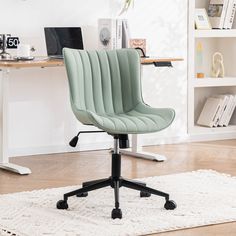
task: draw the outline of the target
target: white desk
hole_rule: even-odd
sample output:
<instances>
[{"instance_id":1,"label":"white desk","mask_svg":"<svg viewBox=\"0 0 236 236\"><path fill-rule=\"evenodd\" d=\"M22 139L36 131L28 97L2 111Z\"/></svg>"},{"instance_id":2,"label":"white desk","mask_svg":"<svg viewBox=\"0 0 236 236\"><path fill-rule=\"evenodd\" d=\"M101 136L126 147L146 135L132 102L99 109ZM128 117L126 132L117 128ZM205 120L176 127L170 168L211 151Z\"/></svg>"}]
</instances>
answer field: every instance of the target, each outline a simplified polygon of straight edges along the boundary
<instances>
[{"instance_id":1,"label":"white desk","mask_svg":"<svg viewBox=\"0 0 236 236\"><path fill-rule=\"evenodd\" d=\"M0 79L0 141L1 139L0 148L0 168L4 169L24 175L25 174L30 174L31 170L28 168L13 164L9 162L8 147L8 94L9 78L9 74L11 69L27 68L38 67L50 67L63 66L63 62L58 60L43 61L38 59L34 61L20 62L6 62L0 61L0 70L2 71L2 75Z\"/></svg>"},{"instance_id":2,"label":"white desk","mask_svg":"<svg viewBox=\"0 0 236 236\"><path fill-rule=\"evenodd\" d=\"M46 68L47 67L51 67L64 66L63 61L59 60L52 60L48 61L37 59L33 61L21 62L6 62L0 61L0 69L2 72L2 78L0 78L0 137L1 141L0 146L0 168L4 169L21 174L30 174L31 172L29 168L13 164L9 162L8 147L8 90L9 74L11 69L27 68L38 67ZM166 160L166 157L157 154L142 152L140 142L137 135L132 135L132 146L131 150L122 150L121 152L126 155L131 155L131 156L143 158L151 160L162 161ZM159 63L170 63L173 61L180 61L183 59L175 58L148 58L146 59L141 59L141 64L152 64L156 62Z\"/></svg>"}]
</instances>

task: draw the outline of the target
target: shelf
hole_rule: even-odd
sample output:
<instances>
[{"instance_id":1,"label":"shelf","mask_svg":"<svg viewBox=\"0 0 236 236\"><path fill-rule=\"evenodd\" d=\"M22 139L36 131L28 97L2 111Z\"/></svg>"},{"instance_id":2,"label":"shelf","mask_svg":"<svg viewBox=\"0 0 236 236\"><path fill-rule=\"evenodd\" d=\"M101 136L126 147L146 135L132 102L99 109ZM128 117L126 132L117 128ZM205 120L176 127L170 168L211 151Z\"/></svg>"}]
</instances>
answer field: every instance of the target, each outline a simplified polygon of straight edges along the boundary
<instances>
[{"instance_id":1,"label":"shelf","mask_svg":"<svg viewBox=\"0 0 236 236\"><path fill-rule=\"evenodd\" d=\"M226 30L222 29L222 30L211 29L213 30L195 30L195 38L209 38L220 37L218 38L223 37L221 38L226 37L236 37L236 29Z\"/></svg>"},{"instance_id":2,"label":"shelf","mask_svg":"<svg viewBox=\"0 0 236 236\"><path fill-rule=\"evenodd\" d=\"M215 134L220 133L236 133L236 125L230 125L226 127L213 127L215 128L206 127L195 125L193 128L192 133L197 134L212 134L217 133Z\"/></svg>"},{"instance_id":3,"label":"shelf","mask_svg":"<svg viewBox=\"0 0 236 236\"><path fill-rule=\"evenodd\" d=\"M211 128L197 125L196 121L201 113L201 111L207 98L219 94L236 94L236 66L234 65L236 60L236 17L233 25L233 29L213 29L205 30L195 29L195 8L208 8L209 0L194 0L188 2L189 17L188 20L188 98L188 132L190 136L190 140L211 140L232 138L236 138L236 110L230 121L230 125L226 127L217 127ZM223 78L215 78L211 75L212 59L215 52L221 52L224 57L226 76ZM200 55L197 55L197 49L200 44L202 44L203 52L203 62L200 66ZM197 78L196 72L199 72L198 69L205 73L205 78Z\"/></svg>"},{"instance_id":4,"label":"shelf","mask_svg":"<svg viewBox=\"0 0 236 236\"><path fill-rule=\"evenodd\" d=\"M203 78L201 79L195 78L193 84L194 87L211 87L228 86L236 86L236 77L226 77L222 78Z\"/></svg>"}]
</instances>

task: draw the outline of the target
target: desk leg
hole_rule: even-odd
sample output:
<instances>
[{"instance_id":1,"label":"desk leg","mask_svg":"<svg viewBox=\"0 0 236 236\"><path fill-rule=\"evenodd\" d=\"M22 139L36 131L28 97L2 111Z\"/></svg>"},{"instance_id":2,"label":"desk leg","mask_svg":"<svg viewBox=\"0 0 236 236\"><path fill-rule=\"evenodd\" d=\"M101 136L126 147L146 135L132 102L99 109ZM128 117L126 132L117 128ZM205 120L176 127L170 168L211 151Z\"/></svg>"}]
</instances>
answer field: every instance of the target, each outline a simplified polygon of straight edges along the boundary
<instances>
[{"instance_id":1,"label":"desk leg","mask_svg":"<svg viewBox=\"0 0 236 236\"><path fill-rule=\"evenodd\" d=\"M166 157L162 155L158 154L151 153L142 151L142 147L141 144L140 139L137 134L133 134L132 137L132 148L130 149L121 149L120 151L122 154L136 157L151 160L161 162L166 160Z\"/></svg>"},{"instance_id":2,"label":"desk leg","mask_svg":"<svg viewBox=\"0 0 236 236\"><path fill-rule=\"evenodd\" d=\"M158 154L151 153L142 151L142 145L140 139L137 134L133 134L132 137L132 148L130 149L121 149L120 151L122 154L131 156L146 159L161 162L166 160L166 157L162 155ZM143 75L143 68L141 65L141 75Z\"/></svg>"},{"instance_id":3,"label":"desk leg","mask_svg":"<svg viewBox=\"0 0 236 236\"><path fill-rule=\"evenodd\" d=\"M8 148L8 88L9 74L9 70L2 70L2 75L0 79L0 131L0 168L3 169L10 171L15 172L22 175L31 173L31 170L28 168L9 163Z\"/></svg>"}]
</instances>

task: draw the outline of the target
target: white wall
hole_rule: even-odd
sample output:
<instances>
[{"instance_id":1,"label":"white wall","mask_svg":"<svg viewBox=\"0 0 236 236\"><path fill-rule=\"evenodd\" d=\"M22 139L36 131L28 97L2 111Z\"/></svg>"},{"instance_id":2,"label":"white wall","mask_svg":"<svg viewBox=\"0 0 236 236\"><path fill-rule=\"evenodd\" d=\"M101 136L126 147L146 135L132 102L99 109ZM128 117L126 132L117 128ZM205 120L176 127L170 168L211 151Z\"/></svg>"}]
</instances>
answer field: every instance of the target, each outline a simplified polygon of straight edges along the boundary
<instances>
[{"instance_id":1,"label":"white wall","mask_svg":"<svg viewBox=\"0 0 236 236\"><path fill-rule=\"evenodd\" d=\"M176 118L172 126L162 132L151 135L145 135L144 143L162 143L178 139L182 140L187 137L187 0L135 0L134 8L129 11L126 16L129 19L132 36L134 38L138 37L147 39L147 45L148 55L152 55L160 57L179 57L184 58L184 62L179 62L173 63L174 68L156 68L153 66L143 66L143 97L146 102L155 107L173 107L176 112Z\"/></svg>"},{"instance_id":2,"label":"white wall","mask_svg":"<svg viewBox=\"0 0 236 236\"><path fill-rule=\"evenodd\" d=\"M186 67L187 41L187 0L135 0L134 8L122 16L129 19L132 37L147 38L147 54L160 56L183 57L186 61L175 63L172 69L149 66L143 67L143 89L145 101L154 107L173 107L177 112L176 120L170 128L158 134L144 135L144 144L154 144L173 139L186 137L187 133L187 71ZM41 69L28 69L12 70L10 74L9 131L9 151L12 156L66 151L72 149L68 147L68 142L78 129L87 129L77 122L70 109L66 77L64 68L53 68ZM85 48L90 49L97 47L97 19L103 17L117 16L123 1L115 0L56 0L24 0L1 0L1 19L8 19L0 22L0 32L19 36L22 42L34 45L37 50L35 55L46 55L46 51L43 32L43 26L81 26L83 30ZM105 134L81 136L79 150L107 147L111 144L111 138Z\"/></svg>"}]
</instances>

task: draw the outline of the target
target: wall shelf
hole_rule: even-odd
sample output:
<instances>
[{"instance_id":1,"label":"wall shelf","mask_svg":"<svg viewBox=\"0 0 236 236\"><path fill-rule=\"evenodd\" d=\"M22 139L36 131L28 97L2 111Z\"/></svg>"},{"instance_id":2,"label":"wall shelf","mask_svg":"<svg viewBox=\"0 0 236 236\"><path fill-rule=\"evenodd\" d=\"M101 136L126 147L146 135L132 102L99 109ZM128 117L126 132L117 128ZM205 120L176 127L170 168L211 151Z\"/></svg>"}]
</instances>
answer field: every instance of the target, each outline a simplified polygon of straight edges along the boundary
<instances>
[{"instance_id":1,"label":"wall shelf","mask_svg":"<svg viewBox=\"0 0 236 236\"><path fill-rule=\"evenodd\" d=\"M236 29L226 30L222 29L222 30L213 29L211 30L195 30L195 34L194 32L195 38L212 38L212 37L216 38L219 37L217 38L232 37L236 37Z\"/></svg>"},{"instance_id":2,"label":"wall shelf","mask_svg":"<svg viewBox=\"0 0 236 236\"><path fill-rule=\"evenodd\" d=\"M195 78L193 84L194 87L212 87L229 86L236 86L236 77L226 77L222 78L203 78L201 79Z\"/></svg>"}]
</instances>

